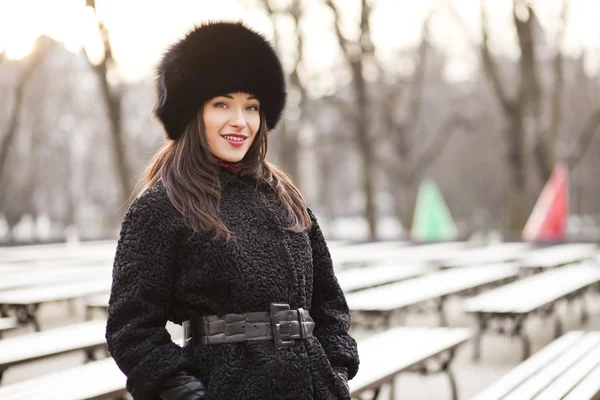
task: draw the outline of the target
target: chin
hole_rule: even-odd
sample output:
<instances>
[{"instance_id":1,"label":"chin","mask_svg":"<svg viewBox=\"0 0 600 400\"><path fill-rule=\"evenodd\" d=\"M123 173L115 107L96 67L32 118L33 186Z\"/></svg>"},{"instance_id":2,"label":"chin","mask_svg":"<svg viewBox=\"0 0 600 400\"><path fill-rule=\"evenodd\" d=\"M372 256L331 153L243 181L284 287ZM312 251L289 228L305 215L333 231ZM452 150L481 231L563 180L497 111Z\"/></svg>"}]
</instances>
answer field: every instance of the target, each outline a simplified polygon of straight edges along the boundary
<instances>
[{"instance_id":1,"label":"chin","mask_svg":"<svg viewBox=\"0 0 600 400\"><path fill-rule=\"evenodd\" d=\"M223 161L232 163L236 163L241 161L245 155L245 152L244 154L238 155L234 155L228 154L230 155L224 155L221 157L220 157Z\"/></svg>"}]
</instances>

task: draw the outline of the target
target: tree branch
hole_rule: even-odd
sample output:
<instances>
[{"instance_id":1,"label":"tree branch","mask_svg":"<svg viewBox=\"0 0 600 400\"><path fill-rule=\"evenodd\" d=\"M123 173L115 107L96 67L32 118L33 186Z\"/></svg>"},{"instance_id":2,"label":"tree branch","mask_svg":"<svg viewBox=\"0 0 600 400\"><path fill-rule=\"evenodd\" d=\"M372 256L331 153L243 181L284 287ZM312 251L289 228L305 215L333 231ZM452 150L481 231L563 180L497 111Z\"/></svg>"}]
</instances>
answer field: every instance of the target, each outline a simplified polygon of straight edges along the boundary
<instances>
[{"instance_id":1,"label":"tree branch","mask_svg":"<svg viewBox=\"0 0 600 400\"><path fill-rule=\"evenodd\" d=\"M429 46L428 36L429 28L429 24L433 13L430 11L422 26L421 41L419 45L418 56L418 61L415 70L415 74L409 85L410 87L411 99L409 103L407 120L403 122L404 127L409 131L413 129L419 117L421 108L424 90L424 85L426 73L427 57Z\"/></svg>"},{"instance_id":2,"label":"tree branch","mask_svg":"<svg viewBox=\"0 0 600 400\"><path fill-rule=\"evenodd\" d=\"M561 24L555 41L556 53L553 61L554 83L552 94L552 104L550 125L548 129L548 138L551 145L553 148L558 136L562 119L562 98L564 85L563 62L563 54L561 49L561 45L564 35L568 10L568 2L563 0L561 14Z\"/></svg>"},{"instance_id":3,"label":"tree branch","mask_svg":"<svg viewBox=\"0 0 600 400\"><path fill-rule=\"evenodd\" d=\"M339 45L344 55L348 62L352 61L351 60L348 46L348 42L345 38L341 32L340 25L340 16L339 11L335 5L332 0L325 0L325 4L332 10L334 17L334 28Z\"/></svg>"},{"instance_id":4,"label":"tree branch","mask_svg":"<svg viewBox=\"0 0 600 400\"><path fill-rule=\"evenodd\" d=\"M471 121L467 118L456 113L452 113L443 123L435 136L420 154L416 156L411 168L410 169L411 178L415 176L426 169L439 157L446 147L453 133L457 130L462 128L463 130L468 131L472 129Z\"/></svg>"},{"instance_id":5,"label":"tree branch","mask_svg":"<svg viewBox=\"0 0 600 400\"><path fill-rule=\"evenodd\" d=\"M506 112L512 109L514 101L509 99L506 94L496 64L491 55L489 48L488 39L489 41L487 15L485 11L484 0L480 0L481 18L482 41L480 49L484 70L487 76L490 81L499 101Z\"/></svg>"},{"instance_id":6,"label":"tree branch","mask_svg":"<svg viewBox=\"0 0 600 400\"><path fill-rule=\"evenodd\" d=\"M594 136L600 129L600 109L597 109L588 119L584 127L577 137L567 154L564 160L565 164L570 168L575 167L580 162L589 146Z\"/></svg>"}]
</instances>

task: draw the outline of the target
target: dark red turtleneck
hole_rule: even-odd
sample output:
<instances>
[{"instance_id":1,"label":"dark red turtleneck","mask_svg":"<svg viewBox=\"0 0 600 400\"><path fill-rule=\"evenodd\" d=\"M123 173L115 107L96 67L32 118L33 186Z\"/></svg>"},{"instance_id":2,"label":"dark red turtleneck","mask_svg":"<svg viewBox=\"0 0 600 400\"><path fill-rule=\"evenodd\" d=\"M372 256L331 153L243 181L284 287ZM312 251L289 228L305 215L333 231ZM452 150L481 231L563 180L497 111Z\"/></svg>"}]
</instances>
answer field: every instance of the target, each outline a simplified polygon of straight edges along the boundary
<instances>
[{"instance_id":1,"label":"dark red turtleneck","mask_svg":"<svg viewBox=\"0 0 600 400\"><path fill-rule=\"evenodd\" d=\"M230 171L236 174L237 174L241 171L242 167L242 163L240 162L234 163L228 162L221 160L219 160L220 164L225 168Z\"/></svg>"}]
</instances>

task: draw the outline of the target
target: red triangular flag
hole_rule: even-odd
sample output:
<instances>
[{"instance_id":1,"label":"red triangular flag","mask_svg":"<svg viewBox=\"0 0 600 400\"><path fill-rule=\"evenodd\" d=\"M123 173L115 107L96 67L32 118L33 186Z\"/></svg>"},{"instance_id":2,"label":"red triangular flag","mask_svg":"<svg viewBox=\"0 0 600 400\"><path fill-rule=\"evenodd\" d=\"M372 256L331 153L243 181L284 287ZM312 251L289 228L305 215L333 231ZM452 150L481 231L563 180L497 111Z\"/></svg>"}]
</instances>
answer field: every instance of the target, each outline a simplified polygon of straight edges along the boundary
<instances>
[{"instance_id":1,"label":"red triangular flag","mask_svg":"<svg viewBox=\"0 0 600 400\"><path fill-rule=\"evenodd\" d=\"M566 167L557 163L550 178L544 187L523 232L523 236L524 240L535 241L558 241L566 239L567 218L569 213L568 196L568 173Z\"/></svg>"}]
</instances>

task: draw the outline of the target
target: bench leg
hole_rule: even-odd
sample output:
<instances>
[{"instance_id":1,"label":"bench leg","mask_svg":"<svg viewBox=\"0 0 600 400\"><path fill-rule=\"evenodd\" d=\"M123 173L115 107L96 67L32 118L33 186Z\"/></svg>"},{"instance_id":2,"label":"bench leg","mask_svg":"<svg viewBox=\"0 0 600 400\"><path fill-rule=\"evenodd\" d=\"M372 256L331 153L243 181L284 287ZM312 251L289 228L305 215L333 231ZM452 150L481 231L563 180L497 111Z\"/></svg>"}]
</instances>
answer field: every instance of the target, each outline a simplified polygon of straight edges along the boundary
<instances>
[{"instance_id":1,"label":"bench leg","mask_svg":"<svg viewBox=\"0 0 600 400\"><path fill-rule=\"evenodd\" d=\"M454 375L450 369L446 370L446 374L448 378L450 386L452 398L452 400L458 400L458 393L456 381Z\"/></svg>"},{"instance_id":2,"label":"bench leg","mask_svg":"<svg viewBox=\"0 0 600 400\"><path fill-rule=\"evenodd\" d=\"M85 320L88 321L92 320L93 316L93 311L91 307L86 307L85 312Z\"/></svg>"},{"instance_id":3,"label":"bench leg","mask_svg":"<svg viewBox=\"0 0 600 400\"><path fill-rule=\"evenodd\" d=\"M585 295L584 294L581 298L581 323L584 327L589 321L589 315L588 306Z\"/></svg>"},{"instance_id":4,"label":"bench leg","mask_svg":"<svg viewBox=\"0 0 600 400\"><path fill-rule=\"evenodd\" d=\"M517 317L515 325L515 334L521 338L522 344L522 361L526 360L530 356L531 352L531 345L530 340L526 333L524 329L524 323L526 319L523 315L523 317Z\"/></svg>"},{"instance_id":5,"label":"bench leg","mask_svg":"<svg viewBox=\"0 0 600 400\"><path fill-rule=\"evenodd\" d=\"M555 339L561 336L563 332L563 328L561 319L557 312L555 310L555 320L554 333L554 337Z\"/></svg>"},{"instance_id":6,"label":"bench leg","mask_svg":"<svg viewBox=\"0 0 600 400\"><path fill-rule=\"evenodd\" d=\"M447 376L449 381L452 399L453 400L458 400L458 391L455 377L450 367L456 353L455 348L449 351L448 357L441 366L441 372L444 372Z\"/></svg>"},{"instance_id":7,"label":"bench leg","mask_svg":"<svg viewBox=\"0 0 600 400\"><path fill-rule=\"evenodd\" d=\"M378 398L380 391L381 387L382 386L378 387L375 391L373 395L372 400L376 400Z\"/></svg>"},{"instance_id":8,"label":"bench leg","mask_svg":"<svg viewBox=\"0 0 600 400\"><path fill-rule=\"evenodd\" d=\"M31 323L34 327L36 332L39 332L41 329L39 322L36 315L40 304L34 304L29 306L25 305L18 305L14 306L17 318L20 323L25 324Z\"/></svg>"},{"instance_id":9,"label":"bench leg","mask_svg":"<svg viewBox=\"0 0 600 400\"><path fill-rule=\"evenodd\" d=\"M68 309L69 315L73 317L77 314L76 299L69 299L71 300L67 300L68 304Z\"/></svg>"},{"instance_id":10,"label":"bench leg","mask_svg":"<svg viewBox=\"0 0 600 400\"><path fill-rule=\"evenodd\" d=\"M446 296L441 296L437 301L437 310L439 317L439 322L440 326L445 327L447 326L447 318L445 314L445 310Z\"/></svg>"},{"instance_id":11,"label":"bench leg","mask_svg":"<svg viewBox=\"0 0 600 400\"><path fill-rule=\"evenodd\" d=\"M487 317L483 314L477 312L477 320L478 328L476 334L474 335L473 342L474 347L473 348L473 362L479 362L481 357L481 347L482 337L485 332L487 328Z\"/></svg>"}]
</instances>

